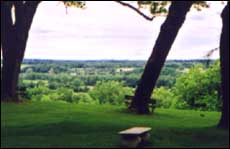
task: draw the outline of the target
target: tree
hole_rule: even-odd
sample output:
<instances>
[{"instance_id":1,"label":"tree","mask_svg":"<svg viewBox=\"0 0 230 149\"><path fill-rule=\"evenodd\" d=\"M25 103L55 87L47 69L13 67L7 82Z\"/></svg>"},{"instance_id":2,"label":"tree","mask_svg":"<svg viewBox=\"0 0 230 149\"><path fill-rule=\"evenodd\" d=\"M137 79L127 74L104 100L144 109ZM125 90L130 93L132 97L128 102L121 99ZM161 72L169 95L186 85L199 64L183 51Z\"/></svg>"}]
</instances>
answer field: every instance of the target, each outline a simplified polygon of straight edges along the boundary
<instances>
[{"instance_id":1,"label":"tree","mask_svg":"<svg viewBox=\"0 0 230 149\"><path fill-rule=\"evenodd\" d=\"M1 83L1 101L19 101L17 93L17 85L20 71L20 67L24 56L26 45L30 28L37 8L41 1L1 1L1 42L3 57L3 65L1 73L2 78ZM85 3L81 1L64 1L64 5L67 7L72 6L83 8Z\"/></svg>"},{"instance_id":2,"label":"tree","mask_svg":"<svg viewBox=\"0 0 230 149\"><path fill-rule=\"evenodd\" d=\"M1 86L1 100L11 100L18 101L18 99L16 91L17 85L20 69L21 63L23 59L27 41L28 37L29 30L31 26L33 18L37 8L40 1L25 1L27 2L21 1L1 1L1 42L3 57L3 66L1 74L2 75ZM13 7L15 16L14 21L11 14Z\"/></svg>"},{"instance_id":3,"label":"tree","mask_svg":"<svg viewBox=\"0 0 230 149\"><path fill-rule=\"evenodd\" d=\"M130 107L128 108L135 110L140 114L148 114L149 112L147 101L149 99L158 78L163 65L165 61L167 55L174 41L179 30L185 19L187 13L192 5L199 11L204 7L208 8L210 6L206 2L202 1L198 1L188 2L182 1L184 2L171 2L167 18L161 28L161 31L159 35L152 53L145 67L144 73L143 73L138 85L137 89L136 89L134 98ZM153 20L157 16L161 16L166 14L167 12L166 6L168 5L169 1L138 1L139 8L149 6L149 9L153 17L147 16L138 9L129 4L119 1L117 2L121 4L130 8L135 11L149 21Z\"/></svg>"},{"instance_id":4,"label":"tree","mask_svg":"<svg viewBox=\"0 0 230 149\"><path fill-rule=\"evenodd\" d=\"M137 88L135 92L135 95L132 103L130 108L134 109L140 114L148 114L149 112L147 100L150 98L152 92L160 73L161 69L162 68L169 51L176 37L178 32L184 21L187 13L190 9L193 3L194 2L172 2L169 9L168 15L164 23L162 24L161 29L159 35L157 39L151 55L149 58L145 67L144 73L143 73Z\"/></svg>"},{"instance_id":5,"label":"tree","mask_svg":"<svg viewBox=\"0 0 230 149\"><path fill-rule=\"evenodd\" d=\"M72 89L76 92L81 91L81 89L84 84L85 83L81 80L76 78L72 80L70 84L71 88L74 88Z\"/></svg>"},{"instance_id":6,"label":"tree","mask_svg":"<svg viewBox=\"0 0 230 149\"><path fill-rule=\"evenodd\" d=\"M222 115L218 126L222 128L229 128L229 1L227 5L223 10L221 15L223 24L222 31L220 41L220 52L221 70L221 84L222 96L223 104L222 111Z\"/></svg>"}]
</instances>

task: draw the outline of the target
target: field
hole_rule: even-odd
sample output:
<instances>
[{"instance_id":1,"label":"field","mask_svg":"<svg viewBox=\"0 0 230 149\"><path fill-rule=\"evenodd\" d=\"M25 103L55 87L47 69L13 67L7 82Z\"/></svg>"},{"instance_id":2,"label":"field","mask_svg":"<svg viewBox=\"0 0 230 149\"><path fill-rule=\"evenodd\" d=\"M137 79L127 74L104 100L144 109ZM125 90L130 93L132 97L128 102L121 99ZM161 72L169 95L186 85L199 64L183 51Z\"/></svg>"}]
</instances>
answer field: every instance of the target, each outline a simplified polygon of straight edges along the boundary
<instances>
[{"instance_id":1,"label":"field","mask_svg":"<svg viewBox=\"0 0 230 149\"><path fill-rule=\"evenodd\" d=\"M111 148L120 147L120 139L117 133L121 130L134 126L147 126L152 127L151 135L151 143L145 147L161 148L172 147L178 148L182 147L197 148L218 148L229 147L229 132L215 128L220 118L220 112L209 112L185 110L160 109L156 109L156 113L148 116L140 116L127 112L124 106L74 104L55 102L33 102L30 101L19 104L9 103L1 103L1 148L15 147L20 148L24 147L27 148L45 148L49 147L56 148L66 147L93 148Z\"/></svg>"}]
</instances>

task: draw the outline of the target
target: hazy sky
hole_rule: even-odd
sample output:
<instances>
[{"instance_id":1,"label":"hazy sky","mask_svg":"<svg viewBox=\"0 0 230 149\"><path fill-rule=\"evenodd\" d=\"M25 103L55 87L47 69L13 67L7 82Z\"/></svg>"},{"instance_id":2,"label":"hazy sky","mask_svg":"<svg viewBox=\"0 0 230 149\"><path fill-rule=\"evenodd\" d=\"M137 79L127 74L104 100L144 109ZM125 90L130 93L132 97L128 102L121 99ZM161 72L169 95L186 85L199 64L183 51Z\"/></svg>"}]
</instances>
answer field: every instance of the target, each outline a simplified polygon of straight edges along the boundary
<instances>
[{"instance_id":1,"label":"hazy sky","mask_svg":"<svg viewBox=\"0 0 230 149\"><path fill-rule=\"evenodd\" d=\"M31 28L25 56L25 58L61 59L81 60L90 59L124 59L147 60L151 53L160 29L160 25L164 22L165 17L159 17L150 22L146 20L132 10L114 2L108 2L102 1L100 2L92 1L87 3L86 9L68 8L68 14L66 14L63 4L56 2L42 2L38 8ZM188 13L186 20L179 33L168 56L168 59L188 59L201 58L211 49L218 47L222 23L221 24L220 14L224 6L219 2L212 2L211 7L200 12L192 10ZM218 52L215 53L214 58L218 58Z\"/></svg>"}]
</instances>

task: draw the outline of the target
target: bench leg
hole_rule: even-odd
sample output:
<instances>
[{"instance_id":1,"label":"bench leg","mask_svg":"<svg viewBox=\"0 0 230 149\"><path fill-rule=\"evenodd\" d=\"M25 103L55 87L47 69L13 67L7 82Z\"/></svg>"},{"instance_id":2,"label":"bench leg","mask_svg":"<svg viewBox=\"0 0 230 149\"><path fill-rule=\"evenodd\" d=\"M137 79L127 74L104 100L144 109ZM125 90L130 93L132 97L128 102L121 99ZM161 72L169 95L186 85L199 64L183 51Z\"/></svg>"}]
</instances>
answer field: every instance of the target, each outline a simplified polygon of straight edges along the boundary
<instances>
[{"instance_id":1,"label":"bench leg","mask_svg":"<svg viewBox=\"0 0 230 149\"><path fill-rule=\"evenodd\" d=\"M136 148L141 141L142 141L141 137L138 136L133 138L128 139L126 138L127 139L122 138L121 145L125 147L132 148Z\"/></svg>"},{"instance_id":2,"label":"bench leg","mask_svg":"<svg viewBox=\"0 0 230 149\"><path fill-rule=\"evenodd\" d=\"M151 136L149 132L147 133L146 133L142 136L141 137L143 143L144 141L144 143L149 141L150 140L150 136Z\"/></svg>"}]
</instances>

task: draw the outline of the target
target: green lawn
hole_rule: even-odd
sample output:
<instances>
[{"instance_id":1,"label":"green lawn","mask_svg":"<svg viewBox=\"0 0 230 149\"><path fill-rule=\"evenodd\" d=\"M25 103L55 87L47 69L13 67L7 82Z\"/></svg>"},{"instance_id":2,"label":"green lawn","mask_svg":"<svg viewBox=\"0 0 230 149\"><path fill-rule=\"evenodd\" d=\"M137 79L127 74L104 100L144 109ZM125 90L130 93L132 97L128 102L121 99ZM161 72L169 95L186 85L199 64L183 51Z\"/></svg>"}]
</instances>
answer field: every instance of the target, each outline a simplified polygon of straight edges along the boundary
<instances>
[{"instance_id":1,"label":"green lawn","mask_svg":"<svg viewBox=\"0 0 230 149\"><path fill-rule=\"evenodd\" d=\"M156 109L156 113L154 115L144 116L140 116L128 113L125 111L125 107L111 106L80 105L60 103L38 102L29 102L20 104L4 103L1 104L1 148L12 147L40 147L38 148L47 147L59 148L63 147L88 148L86 147L109 148L119 147L120 138L117 134L118 131L134 126L148 126L152 127L151 135L151 143L145 147L159 148L160 147L192 147L190 148L209 147L214 148L229 147L229 132L217 129L216 126L220 117L220 113L214 112L187 111L177 110Z\"/></svg>"}]
</instances>

